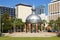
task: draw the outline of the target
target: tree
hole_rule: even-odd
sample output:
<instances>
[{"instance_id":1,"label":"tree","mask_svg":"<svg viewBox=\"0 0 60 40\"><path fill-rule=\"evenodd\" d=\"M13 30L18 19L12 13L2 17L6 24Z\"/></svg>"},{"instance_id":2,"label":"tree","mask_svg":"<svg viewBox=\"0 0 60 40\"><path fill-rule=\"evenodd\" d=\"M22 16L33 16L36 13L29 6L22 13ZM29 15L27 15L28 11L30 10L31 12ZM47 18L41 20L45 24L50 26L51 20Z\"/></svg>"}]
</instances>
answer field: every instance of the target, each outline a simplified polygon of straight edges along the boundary
<instances>
[{"instance_id":1,"label":"tree","mask_svg":"<svg viewBox=\"0 0 60 40\"><path fill-rule=\"evenodd\" d=\"M4 32L8 32L9 28L10 30L11 24L11 18L8 11L5 11L2 16L1 18L1 22L4 23L3 27L2 27Z\"/></svg>"},{"instance_id":2,"label":"tree","mask_svg":"<svg viewBox=\"0 0 60 40\"><path fill-rule=\"evenodd\" d=\"M23 28L24 24L25 23L21 20L23 19L18 19L15 17L13 17L11 21L11 25L12 25L14 29L14 33L17 27Z\"/></svg>"},{"instance_id":3,"label":"tree","mask_svg":"<svg viewBox=\"0 0 60 40\"><path fill-rule=\"evenodd\" d=\"M51 26L56 22L54 20L50 20L49 23L50 27Z\"/></svg>"},{"instance_id":4,"label":"tree","mask_svg":"<svg viewBox=\"0 0 60 40\"><path fill-rule=\"evenodd\" d=\"M55 20L51 20L50 19L49 24L52 28L52 30L57 30L57 27L54 25L56 25Z\"/></svg>"},{"instance_id":5,"label":"tree","mask_svg":"<svg viewBox=\"0 0 60 40\"><path fill-rule=\"evenodd\" d=\"M60 16L56 21L56 23L58 26L58 30L60 30Z\"/></svg>"},{"instance_id":6,"label":"tree","mask_svg":"<svg viewBox=\"0 0 60 40\"><path fill-rule=\"evenodd\" d=\"M18 19L16 20L16 24L19 28L20 26L21 32L23 30L24 24L22 21L22 19Z\"/></svg>"}]
</instances>

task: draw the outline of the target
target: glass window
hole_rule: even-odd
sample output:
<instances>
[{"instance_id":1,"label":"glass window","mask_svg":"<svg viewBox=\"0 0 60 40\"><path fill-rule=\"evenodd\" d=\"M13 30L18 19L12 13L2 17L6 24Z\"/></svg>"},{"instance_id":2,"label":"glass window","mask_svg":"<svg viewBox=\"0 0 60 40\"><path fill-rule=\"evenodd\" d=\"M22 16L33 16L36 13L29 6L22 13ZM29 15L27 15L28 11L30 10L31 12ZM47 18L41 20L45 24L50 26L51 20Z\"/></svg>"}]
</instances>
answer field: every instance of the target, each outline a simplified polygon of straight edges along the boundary
<instances>
[{"instance_id":1,"label":"glass window","mask_svg":"<svg viewBox=\"0 0 60 40\"><path fill-rule=\"evenodd\" d=\"M43 10L42 8L41 13L44 13L44 9Z\"/></svg>"},{"instance_id":2,"label":"glass window","mask_svg":"<svg viewBox=\"0 0 60 40\"><path fill-rule=\"evenodd\" d=\"M41 10L40 8L39 14L41 14Z\"/></svg>"}]
</instances>

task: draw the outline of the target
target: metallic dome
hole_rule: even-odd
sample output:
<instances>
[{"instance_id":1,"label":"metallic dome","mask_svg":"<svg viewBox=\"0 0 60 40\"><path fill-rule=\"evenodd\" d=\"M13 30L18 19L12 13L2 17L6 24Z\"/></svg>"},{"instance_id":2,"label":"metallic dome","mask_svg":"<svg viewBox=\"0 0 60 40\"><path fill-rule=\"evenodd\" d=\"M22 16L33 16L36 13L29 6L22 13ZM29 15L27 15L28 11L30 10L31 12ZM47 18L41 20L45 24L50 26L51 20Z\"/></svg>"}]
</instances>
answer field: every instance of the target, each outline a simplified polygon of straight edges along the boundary
<instances>
[{"instance_id":1,"label":"metallic dome","mask_svg":"<svg viewBox=\"0 0 60 40\"><path fill-rule=\"evenodd\" d=\"M40 23L41 21L40 15L39 17L36 13L35 15L35 10L36 12L34 5L32 8L32 14L31 14L26 18L26 22L29 23Z\"/></svg>"},{"instance_id":2,"label":"metallic dome","mask_svg":"<svg viewBox=\"0 0 60 40\"><path fill-rule=\"evenodd\" d=\"M40 15L39 17L36 13L35 15L35 10L36 12L34 5L32 8L32 14L31 14L26 18L26 22L29 23L40 23L41 21Z\"/></svg>"},{"instance_id":3,"label":"metallic dome","mask_svg":"<svg viewBox=\"0 0 60 40\"><path fill-rule=\"evenodd\" d=\"M33 14L29 15L26 19L26 22L29 23L40 23L41 21L41 20L40 16L39 16L35 14Z\"/></svg>"}]
</instances>

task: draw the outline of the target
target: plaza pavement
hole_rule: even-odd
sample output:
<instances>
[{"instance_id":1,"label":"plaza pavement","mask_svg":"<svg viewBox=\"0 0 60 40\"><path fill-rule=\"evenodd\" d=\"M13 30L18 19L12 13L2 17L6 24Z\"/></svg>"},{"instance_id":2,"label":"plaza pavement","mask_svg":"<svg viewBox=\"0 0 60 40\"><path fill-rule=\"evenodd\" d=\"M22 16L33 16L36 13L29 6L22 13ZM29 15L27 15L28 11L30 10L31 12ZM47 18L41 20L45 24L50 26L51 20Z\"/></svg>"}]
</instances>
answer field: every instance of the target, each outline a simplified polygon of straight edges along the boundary
<instances>
[{"instance_id":1,"label":"plaza pavement","mask_svg":"<svg viewBox=\"0 0 60 40\"><path fill-rule=\"evenodd\" d=\"M6 36L15 37L50 37L58 35L56 34L58 33L54 33L44 32L34 33L30 33L20 32L16 32L11 34L7 33L2 33Z\"/></svg>"}]
</instances>

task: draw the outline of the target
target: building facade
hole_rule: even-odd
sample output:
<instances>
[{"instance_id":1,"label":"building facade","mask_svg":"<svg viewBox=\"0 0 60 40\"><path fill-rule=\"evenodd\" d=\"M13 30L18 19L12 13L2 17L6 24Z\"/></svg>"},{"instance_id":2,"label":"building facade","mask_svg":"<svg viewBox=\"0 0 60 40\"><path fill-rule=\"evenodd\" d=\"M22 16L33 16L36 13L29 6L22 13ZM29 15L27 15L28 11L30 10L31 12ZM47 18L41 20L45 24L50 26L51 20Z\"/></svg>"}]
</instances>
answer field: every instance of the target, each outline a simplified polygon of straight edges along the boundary
<instances>
[{"instance_id":1,"label":"building facade","mask_svg":"<svg viewBox=\"0 0 60 40\"><path fill-rule=\"evenodd\" d=\"M22 19L23 23L24 22L26 21L26 17L32 13L31 8L33 7L31 5L23 4L17 4L16 7L16 16L18 19Z\"/></svg>"},{"instance_id":2,"label":"building facade","mask_svg":"<svg viewBox=\"0 0 60 40\"><path fill-rule=\"evenodd\" d=\"M60 1L52 1L52 2L48 4L48 10L49 16L49 20L56 20L59 16L60 18Z\"/></svg>"},{"instance_id":3,"label":"building facade","mask_svg":"<svg viewBox=\"0 0 60 40\"><path fill-rule=\"evenodd\" d=\"M3 14L4 14L4 12L8 11L11 17L14 17L15 15L15 8L8 7L2 6L0 6L0 13Z\"/></svg>"}]
</instances>

